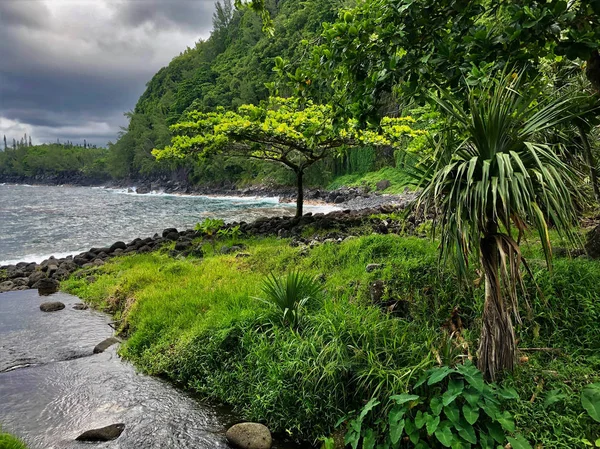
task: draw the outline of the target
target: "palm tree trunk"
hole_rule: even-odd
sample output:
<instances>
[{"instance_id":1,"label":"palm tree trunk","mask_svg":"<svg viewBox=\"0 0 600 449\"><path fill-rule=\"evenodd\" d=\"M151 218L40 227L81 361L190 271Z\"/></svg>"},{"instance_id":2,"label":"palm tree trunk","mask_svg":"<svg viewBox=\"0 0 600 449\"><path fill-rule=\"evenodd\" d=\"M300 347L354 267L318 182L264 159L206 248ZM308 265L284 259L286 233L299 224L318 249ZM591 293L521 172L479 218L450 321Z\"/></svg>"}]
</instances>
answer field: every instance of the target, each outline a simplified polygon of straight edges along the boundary
<instances>
[{"instance_id":1,"label":"palm tree trunk","mask_svg":"<svg viewBox=\"0 0 600 449\"><path fill-rule=\"evenodd\" d=\"M600 202L600 188L598 184L597 166L587 134L583 126L579 125L578 128L582 141L582 145L584 150L584 156L587 164L588 164L590 172L590 178L596 200Z\"/></svg>"},{"instance_id":2,"label":"palm tree trunk","mask_svg":"<svg viewBox=\"0 0 600 449\"><path fill-rule=\"evenodd\" d=\"M297 180L297 196L296 209L296 213L295 217L298 218L303 215L303 200L304 196L303 185L303 170L301 169L296 172Z\"/></svg>"},{"instance_id":3,"label":"palm tree trunk","mask_svg":"<svg viewBox=\"0 0 600 449\"><path fill-rule=\"evenodd\" d=\"M490 224L485 237L481 241L480 245L482 265L484 270L485 282L485 296L480 343L478 354L478 366L488 380L495 381L500 373L504 371L511 371L514 367L516 348L516 341L511 314L501 288L498 244L496 238L497 228L496 224Z\"/></svg>"}]
</instances>

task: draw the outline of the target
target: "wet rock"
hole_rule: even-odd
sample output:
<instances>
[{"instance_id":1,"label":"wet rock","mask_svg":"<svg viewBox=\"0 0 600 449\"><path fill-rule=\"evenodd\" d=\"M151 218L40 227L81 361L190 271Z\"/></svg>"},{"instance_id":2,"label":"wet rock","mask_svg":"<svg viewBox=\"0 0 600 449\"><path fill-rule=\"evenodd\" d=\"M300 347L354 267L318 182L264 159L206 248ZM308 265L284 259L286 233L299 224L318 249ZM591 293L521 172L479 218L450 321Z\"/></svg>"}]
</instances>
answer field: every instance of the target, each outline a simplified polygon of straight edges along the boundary
<instances>
[{"instance_id":1,"label":"wet rock","mask_svg":"<svg viewBox=\"0 0 600 449\"><path fill-rule=\"evenodd\" d=\"M81 303L77 303L73 305L73 309L76 310L87 310L88 308L89 307L85 304Z\"/></svg>"},{"instance_id":2,"label":"wet rock","mask_svg":"<svg viewBox=\"0 0 600 449\"><path fill-rule=\"evenodd\" d=\"M0 284L0 293L8 292L9 291L13 290L14 287L14 283L11 281L6 281L1 283Z\"/></svg>"},{"instance_id":3,"label":"wet rock","mask_svg":"<svg viewBox=\"0 0 600 449\"><path fill-rule=\"evenodd\" d=\"M391 186L391 182L388 180L382 180L376 183L376 188L378 191L382 191L385 190Z\"/></svg>"},{"instance_id":4,"label":"wet rock","mask_svg":"<svg viewBox=\"0 0 600 449\"><path fill-rule=\"evenodd\" d=\"M109 337L94 347L93 352L94 354L98 354L103 352L111 346L115 344L121 343L119 339L115 337Z\"/></svg>"},{"instance_id":5,"label":"wet rock","mask_svg":"<svg viewBox=\"0 0 600 449\"><path fill-rule=\"evenodd\" d=\"M19 287L28 286L29 279L26 277L22 277L18 278L14 278L10 281L12 281L14 285L14 287Z\"/></svg>"},{"instance_id":6,"label":"wet rock","mask_svg":"<svg viewBox=\"0 0 600 449\"><path fill-rule=\"evenodd\" d=\"M178 233L177 229L175 228L168 228L164 230L163 229L162 236L163 238L167 238L168 235L172 233Z\"/></svg>"},{"instance_id":7,"label":"wet rock","mask_svg":"<svg viewBox=\"0 0 600 449\"><path fill-rule=\"evenodd\" d=\"M189 240L179 240L175 245L174 249L177 251L185 251L185 250L189 249L192 244L193 243Z\"/></svg>"},{"instance_id":8,"label":"wet rock","mask_svg":"<svg viewBox=\"0 0 600 449\"><path fill-rule=\"evenodd\" d=\"M127 246L124 242L120 241L117 242L116 242L110 247L110 251L108 252L113 252L119 249L124 250L128 247Z\"/></svg>"},{"instance_id":9,"label":"wet rock","mask_svg":"<svg viewBox=\"0 0 600 449\"><path fill-rule=\"evenodd\" d=\"M381 269L383 266L383 264L379 264L371 263L373 264L368 264L366 267L366 272L370 273L371 272Z\"/></svg>"},{"instance_id":10,"label":"wet rock","mask_svg":"<svg viewBox=\"0 0 600 449\"><path fill-rule=\"evenodd\" d=\"M341 195L337 195L333 201L334 204L340 204L344 202L345 202L345 197Z\"/></svg>"},{"instance_id":11,"label":"wet rock","mask_svg":"<svg viewBox=\"0 0 600 449\"><path fill-rule=\"evenodd\" d=\"M43 312L53 312L61 310L65 308L65 304L61 302L57 301L53 301L55 302L46 302L41 304L39 309Z\"/></svg>"},{"instance_id":12,"label":"wet rock","mask_svg":"<svg viewBox=\"0 0 600 449\"><path fill-rule=\"evenodd\" d=\"M109 441L117 439L125 429L125 424L121 423L116 424L112 424L108 426L102 428L94 429L89 430L83 433L76 438L77 441Z\"/></svg>"},{"instance_id":13,"label":"wet rock","mask_svg":"<svg viewBox=\"0 0 600 449\"><path fill-rule=\"evenodd\" d=\"M173 241L177 241L179 238L179 233L175 232L170 232L164 236L165 239Z\"/></svg>"},{"instance_id":14,"label":"wet rock","mask_svg":"<svg viewBox=\"0 0 600 449\"><path fill-rule=\"evenodd\" d=\"M272 438L269 429L265 426L261 424L248 422L234 425L226 432L226 437L229 443L238 448L243 449L270 449L272 444Z\"/></svg>"},{"instance_id":15,"label":"wet rock","mask_svg":"<svg viewBox=\"0 0 600 449\"><path fill-rule=\"evenodd\" d=\"M46 296L54 293L58 290L59 286L59 282L57 280L49 278L42 278L33 285L32 288L37 289L40 296Z\"/></svg>"}]
</instances>

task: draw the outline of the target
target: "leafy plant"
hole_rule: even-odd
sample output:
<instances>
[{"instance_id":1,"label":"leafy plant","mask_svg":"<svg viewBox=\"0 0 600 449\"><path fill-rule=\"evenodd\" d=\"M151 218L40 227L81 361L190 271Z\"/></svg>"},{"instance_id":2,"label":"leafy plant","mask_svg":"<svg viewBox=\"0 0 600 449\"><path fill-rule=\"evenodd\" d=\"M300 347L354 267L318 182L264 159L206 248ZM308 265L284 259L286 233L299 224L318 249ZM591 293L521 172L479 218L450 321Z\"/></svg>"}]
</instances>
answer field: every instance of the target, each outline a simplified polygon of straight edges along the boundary
<instances>
[{"instance_id":1,"label":"leafy plant","mask_svg":"<svg viewBox=\"0 0 600 449\"><path fill-rule=\"evenodd\" d=\"M584 388L581 394L581 403L584 408L588 413L595 421L600 422L600 383L593 383L595 384L590 384Z\"/></svg>"},{"instance_id":2,"label":"leafy plant","mask_svg":"<svg viewBox=\"0 0 600 449\"><path fill-rule=\"evenodd\" d=\"M284 325L288 325L292 327L296 327L300 317L301 310L309 300L318 297L321 291L321 287L317 279L301 273L297 271L292 271L283 278L278 278L272 272L264 281L262 287L262 291L265 295L265 299L259 298L264 302L277 307L282 314L281 318Z\"/></svg>"},{"instance_id":3,"label":"leafy plant","mask_svg":"<svg viewBox=\"0 0 600 449\"><path fill-rule=\"evenodd\" d=\"M372 449L376 446L380 449L407 447L409 441L416 449L449 447L454 448L469 448L473 447L492 448L509 442L514 449L532 449L524 436L514 434L516 428L513 416L509 412L501 410L502 401L519 399L516 391L485 382L483 375L475 366L468 362L455 368L445 366L433 368L427 371L415 385L413 390L422 394L413 394L405 393L391 396L386 419L367 419L371 413L381 403L376 399L371 399L356 417L349 421L345 442L356 449L362 440L362 449Z\"/></svg>"},{"instance_id":4,"label":"leafy plant","mask_svg":"<svg viewBox=\"0 0 600 449\"><path fill-rule=\"evenodd\" d=\"M195 229L196 230L201 232L208 236L210 240L214 252L215 250L216 240L216 236L219 231L224 225L224 221L220 219L206 218L201 222L196 224Z\"/></svg>"},{"instance_id":5,"label":"leafy plant","mask_svg":"<svg viewBox=\"0 0 600 449\"><path fill-rule=\"evenodd\" d=\"M217 231L217 235L227 238L228 237L232 238L235 242L240 237L242 232L241 233L240 226L238 225L228 228L222 228Z\"/></svg>"}]
</instances>

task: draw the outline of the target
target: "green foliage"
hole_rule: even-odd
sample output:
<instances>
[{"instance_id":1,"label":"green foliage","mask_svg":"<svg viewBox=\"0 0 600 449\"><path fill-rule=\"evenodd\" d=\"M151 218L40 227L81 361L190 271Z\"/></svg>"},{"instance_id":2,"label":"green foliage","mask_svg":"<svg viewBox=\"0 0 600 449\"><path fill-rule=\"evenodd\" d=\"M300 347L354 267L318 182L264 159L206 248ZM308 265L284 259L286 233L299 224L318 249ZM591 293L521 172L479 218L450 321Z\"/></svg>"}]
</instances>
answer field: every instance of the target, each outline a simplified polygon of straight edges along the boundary
<instances>
[{"instance_id":1,"label":"green foliage","mask_svg":"<svg viewBox=\"0 0 600 449\"><path fill-rule=\"evenodd\" d=\"M201 232L207 236L210 240L214 251L216 251L216 238L219 232L225 223L222 219L206 218L201 222L197 223L194 230Z\"/></svg>"},{"instance_id":2,"label":"green foliage","mask_svg":"<svg viewBox=\"0 0 600 449\"><path fill-rule=\"evenodd\" d=\"M581 403L584 408L588 413L595 421L600 422L600 384L590 384L584 388L581 394Z\"/></svg>"},{"instance_id":3,"label":"green foliage","mask_svg":"<svg viewBox=\"0 0 600 449\"><path fill-rule=\"evenodd\" d=\"M302 311L308 301L318 299L321 292L321 287L318 280L298 271L290 271L285 278L278 278L272 273L265 279L261 289L265 297L259 299L277 308L281 314L281 319L283 324L295 328L298 326Z\"/></svg>"},{"instance_id":4,"label":"green foliage","mask_svg":"<svg viewBox=\"0 0 600 449\"><path fill-rule=\"evenodd\" d=\"M107 164L108 151L103 148L85 147L68 144L43 144L34 146L20 145L14 149L9 148L4 151L0 151L0 176L19 176L31 178L40 175L60 176L67 175L80 175L95 180L107 180L110 176Z\"/></svg>"},{"instance_id":5,"label":"green foliage","mask_svg":"<svg viewBox=\"0 0 600 449\"><path fill-rule=\"evenodd\" d=\"M323 44L315 47L311 63L315 76L329 79L336 93L333 102L346 112L365 119L377 119L380 109L394 107L393 91L402 103L425 99L430 89L440 87L453 90L459 96L466 91L466 87L476 85L490 76L517 65L517 70L527 70L527 75L536 78L544 61L581 58L597 65L596 57L600 39L600 3L596 0L581 2L569 2L561 0L515 2L511 0L491 2L486 0L462 1L447 0L432 2L425 0L370 0L356 3L351 9L342 9L336 22L324 25ZM597 70L590 80L595 78L600 84L600 74Z\"/></svg>"},{"instance_id":6,"label":"green foliage","mask_svg":"<svg viewBox=\"0 0 600 449\"><path fill-rule=\"evenodd\" d=\"M439 448L443 447L462 448L478 447L494 449L498 444L504 445L509 441L514 449L532 449L527 440L520 435L513 435L516 428L514 418L508 411L501 411L503 401L520 399L514 389L501 388L494 384L485 383L481 372L468 361L453 368L445 366L433 368L427 371L413 387L416 394L403 393L390 396L386 419L373 419L372 410L381 403L373 398L361 411L359 415L349 421L345 442L355 449L362 439L362 449L372 449L376 446L382 449L404 447L403 441L409 440L415 448Z\"/></svg>"},{"instance_id":7,"label":"green foliage","mask_svg":"<svg viewBox=\"0 0 600 449\"><path fill-rule=\"evenodd\" d=\"M337 419L363 407L368 398L385 398L411 390L423 372L435 364L438 353L444 364L453 365L459 357L476 351L484 293L481 288L462 289L451 271L438 264L437 244L423 239L390 235L369 235L334 244L322 244L305 253L278 239L242 240L250 257L238 258L233 255L206 256L200 263L196 260L175 260L157 253L117 258L98 269L95 282L71 278L60 285L91 303L121 315L128 336L121 353L144 371L176 381L204 397L230 404L244 419L264 421L275 431L289 433L293 438L314 441L333 432ZM593 260L557 258L552 273L545 269L542 246L530 236L524 248L537 285L526 280L528 307L522 308L523 323L516 328L521 347L556 348L561 352L534 352L505 379L504 388L513 387L523 399L507 401L502 408L516 418L516 432L546 449L586 448L582 440L596 441L600 426L587 414L580 401L581 392L588 384L600 382L599 331L600 264ZM291 266L310 277L323 275L323 301L314 302L296 330L280 325L282 316L253 297L260 296L263 278L270 273L283 277ZM373 304L369 287L376 279L385 282L384 302L399 303L392 314ZM457 306L463 323L460 342L445 332L445 324ZM427 399L429 388L440 388L447 379L431 386L421 385L415 394ZM388 416L389 409L383 404L372 413L374 420ZM384 264L381 269L368 274L364 267L370 263ZM488 419L484 411L478 419Z\"/></svg>"},{"instance_id":8,"label":"green foliage","mask_svg":"<svg viewBox=\"0 0 600 449\"><path fill-rule=\"evenodd\" d=\"M0 449L28 449L24 442L20 439L8 433L2 431L2 429L0 426Z\"/></svg>"}]
</instances>

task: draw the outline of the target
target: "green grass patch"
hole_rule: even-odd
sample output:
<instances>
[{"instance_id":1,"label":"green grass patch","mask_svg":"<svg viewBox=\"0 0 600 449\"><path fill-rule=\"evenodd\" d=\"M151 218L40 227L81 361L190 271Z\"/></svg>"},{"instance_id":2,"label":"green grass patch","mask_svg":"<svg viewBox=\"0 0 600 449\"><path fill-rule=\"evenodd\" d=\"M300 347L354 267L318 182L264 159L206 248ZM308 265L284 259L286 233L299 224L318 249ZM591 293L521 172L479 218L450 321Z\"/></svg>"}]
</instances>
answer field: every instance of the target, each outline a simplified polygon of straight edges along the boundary
<instances>
[{"instance_id":1,"label":"green grass patch","mask_svg":"<svg viewBox=\"0 0 600 449\"><path fill-rule=\"evenodd\" d=\"M388 166L376 171L372 172L343 175L335 178L326 188L332 190L343 187L356 187L369 186L371 190L375 190L376 185L379 181L386 180L390 181L391 185L383 191L384 193L395 194L402 193L411 179L408 175L401 170Z\"/></svg>"},{"instance_id":2,"label":"green grass patch","mask_svg":"<svg viewBox=\"0 0 600 449\"><path fill-rule=\"evenodd\" d=\"M0 449L27 449L26 444L20 439L10 434L5 432L0 428Z\"/></svg>"},{"instance_id":3,"label":"green grass patch","mask_svg":"<svg viewBox=\"0 0 600 449\"><path fill-rule=\"evenodd\" d=\"M351 411L360 409L371 397L385 398L408 390L422 371L438 363L451 364L467 353L476 354L483 294L480 288L460 287L451 270L439 266L436 242L412 237L371 235L350 239L340 244L326 243L309 250L290 247L287 240L269 239L243 240L249 257L237 258L233 255L213 255L200 259L176 260L159 253L115 258L98 270L95 283L73 278L62 283L64 289L123 319L122 325L129 337L121 352L147 373L163 376L197 392L205 398L229 404L246 419L265 422L275 431L287 433L297 439L313 441L332 432L337 419ZM557 259L552 274L545 270L535 243L528 248L537 285L527 281L527 300L522 302L522 324L517 326L521 347L553 347L561 351L527 353L528 358L506 382L516 387L521 400L511 406L521 434L529 433L546 448L578 447L582 440L600 434L600 426L587 417L578 399L583 384L599 381L598 364L600 319L600 263L588 260ZM280 276L292 269L322 279L323 299L308 302L296 327L283 325L280 312L259 300L263 279L270 273ZM453 309L458 308L463 325L460 342L446 331ZM564 408L556 402L545 408L544 399L529 401L535 390L540 399L556 388L564 392ZM382 280L377 304L372 304L373 284ZM384 266L369 273L364 268L373 262Z\"/></svg>"}]
</instances>

